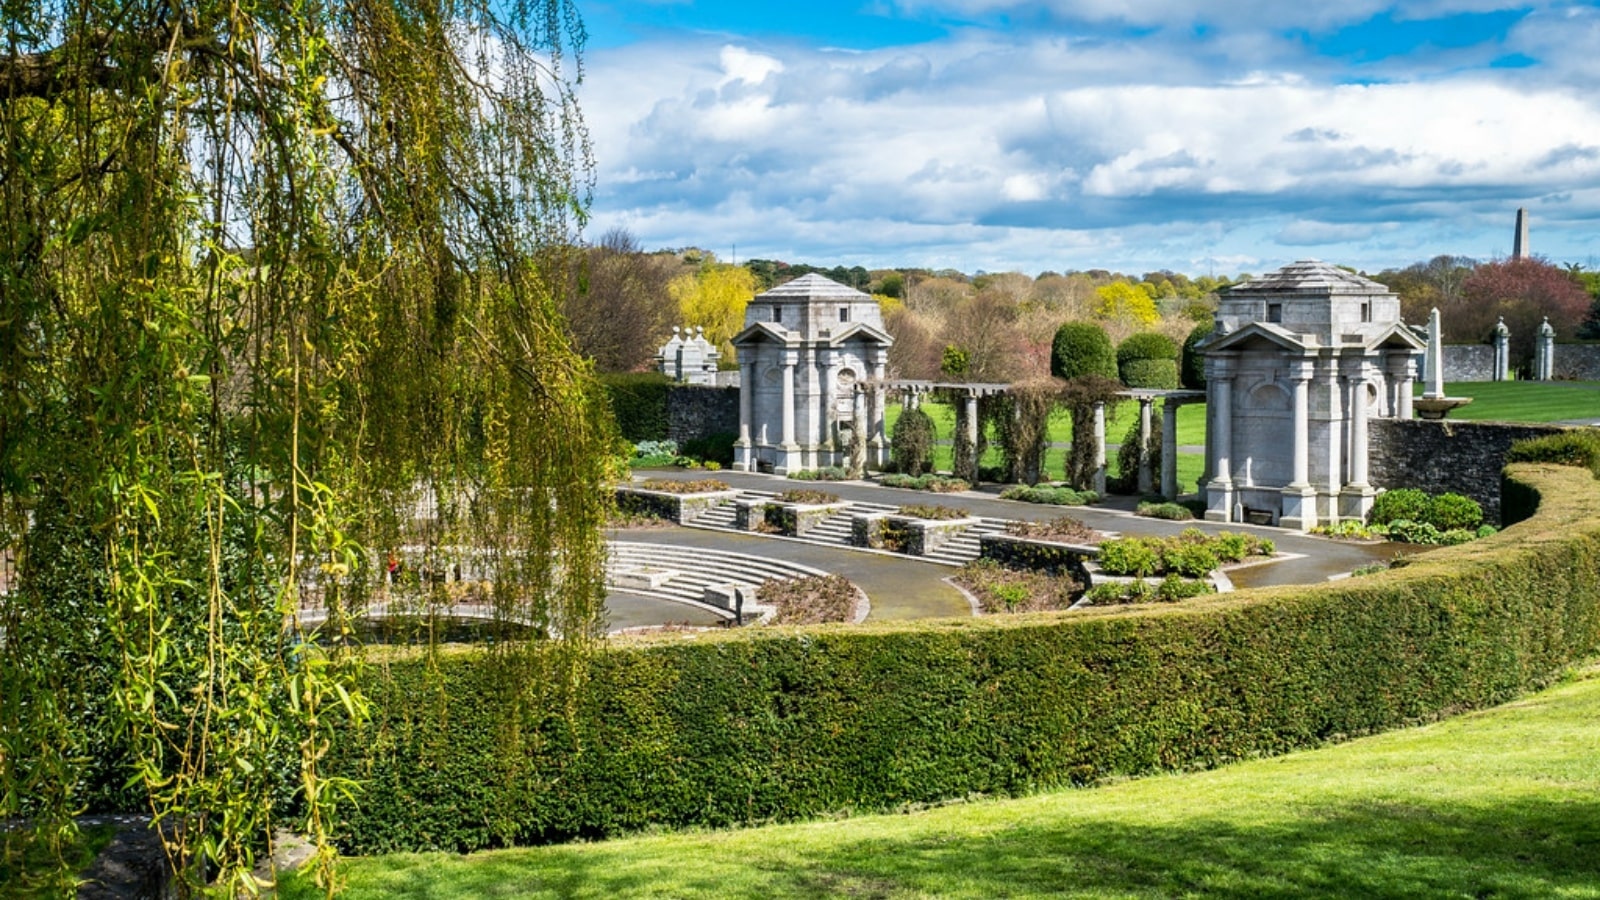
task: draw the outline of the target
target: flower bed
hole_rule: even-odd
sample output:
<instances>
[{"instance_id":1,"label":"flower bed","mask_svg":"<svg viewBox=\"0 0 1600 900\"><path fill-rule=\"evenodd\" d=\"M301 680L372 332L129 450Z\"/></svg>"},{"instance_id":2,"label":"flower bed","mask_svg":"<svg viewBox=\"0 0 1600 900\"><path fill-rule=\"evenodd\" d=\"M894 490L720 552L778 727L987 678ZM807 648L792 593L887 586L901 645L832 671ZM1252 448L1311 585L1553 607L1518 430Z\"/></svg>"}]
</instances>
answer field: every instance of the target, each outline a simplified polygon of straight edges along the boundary
<instances>
[{"instance_id":1,"label":"flower bed","mask_svg":"<svg viewBox=\"0 0 1600 900\"><path fill-rule=\"evenodd\" d=\"M640 483L619 485L615 492L617 509L622 513L631 516L650 516L682 524L692 521L709 510L733 501L739 493L723 482L715 480L679 481L664 479L652 479Z\"/></svg>"}]
</instances>

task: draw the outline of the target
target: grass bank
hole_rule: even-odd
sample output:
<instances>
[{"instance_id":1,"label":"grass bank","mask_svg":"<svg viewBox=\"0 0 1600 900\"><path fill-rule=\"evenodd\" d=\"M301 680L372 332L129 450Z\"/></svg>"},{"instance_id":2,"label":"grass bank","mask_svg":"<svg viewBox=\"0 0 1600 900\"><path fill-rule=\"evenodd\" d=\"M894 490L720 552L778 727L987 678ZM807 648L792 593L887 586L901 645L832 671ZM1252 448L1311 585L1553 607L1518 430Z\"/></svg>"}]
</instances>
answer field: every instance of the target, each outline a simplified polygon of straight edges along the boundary
<instances>
[{"instance_id":1,"label":"grass bank","mask_svg":"<svg viewBox=\"0 0 1600 900\"><path fill-rule=\"evenodd\" d=\"M1600 382L1555 382L1505 381L1507 382L1446 383L1445 390L1446 395L1472 397L1473 403L1451 411L1450 418L1465 420L1538 423L1587 418L1600 418ZM1416 395L1421 396L1423 385L1417 384Z\"/></svg>"},{"instance_id":2,"label":"grass bank","mask_svg":"<svg viewBox=\"0 0 1600 900\"><path fill-rule=\"evenodd\" d=\"M1600 669L1590 666L1563 684L1501 707L1422 727L1202 773L1151 777L1094 789L1060 790L1016 800L972 802L912 813L720 832L670 835L468 855L424 853L349 860L347 898L826 897L1167 897L1171 896L1380 897L1441 896L1600 897L1600 696ZM309 898L321 895L295 879L284 897Z\"/></svg>"}]
</instances>

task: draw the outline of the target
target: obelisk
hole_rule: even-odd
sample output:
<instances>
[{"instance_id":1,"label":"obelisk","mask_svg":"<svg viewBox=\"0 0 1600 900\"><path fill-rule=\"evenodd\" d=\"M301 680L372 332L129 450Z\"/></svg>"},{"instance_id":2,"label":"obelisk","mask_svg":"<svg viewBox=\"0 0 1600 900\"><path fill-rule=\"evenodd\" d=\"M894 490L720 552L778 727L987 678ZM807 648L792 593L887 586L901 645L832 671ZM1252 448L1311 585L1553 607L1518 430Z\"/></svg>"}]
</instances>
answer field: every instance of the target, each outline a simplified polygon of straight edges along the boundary
<instances>
[{"instance_id":1,"label":"obelisk","mask_svg":"<svg viewBox=\"0 0 1600 900\"><path fill-rule=\"evenodd\" d=\"M1444 398L1444 389L1441 319L1439 311L1435 307L1430 314L1428 329L1428 344L1426 354L1426 365L1424 398L1429 399Z\"/></svg>"},{"instance_id":2,"label":"obelisk","mask_svg":"<svg viewBox=\"0 0 1600 900\"><path fill-rule=\"evenodd\" d=\"M1529 249L1527 213L1525 208L1518 208L1516 218L1516 228L1512 256L1515 261L1528 258Z\"/></svg>"}]
</instances>

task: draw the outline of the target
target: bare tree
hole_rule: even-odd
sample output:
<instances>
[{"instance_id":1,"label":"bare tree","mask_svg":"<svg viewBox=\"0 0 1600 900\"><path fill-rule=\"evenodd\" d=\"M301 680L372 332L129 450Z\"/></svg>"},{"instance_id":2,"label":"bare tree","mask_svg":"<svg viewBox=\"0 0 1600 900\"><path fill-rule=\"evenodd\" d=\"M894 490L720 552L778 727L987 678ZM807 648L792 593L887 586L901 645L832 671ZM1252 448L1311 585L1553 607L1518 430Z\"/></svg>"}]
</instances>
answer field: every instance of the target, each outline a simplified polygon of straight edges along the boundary
<instances>
[{"instance_id":1,"label":"bare tree","mask_svg":"<svg viewBox=\"0 0 1600 900\"><path fill-rule=\"evenodd\" d=\"M576 272L575 282L563 299L563 309L576 350L592 359L600 371L632 371L647 366L671 327L676 306L666 286L680 265L673 255L645 254L632 234L621 228L606 231L598 244L586 250Z\"/></svg>"}]
</instances>

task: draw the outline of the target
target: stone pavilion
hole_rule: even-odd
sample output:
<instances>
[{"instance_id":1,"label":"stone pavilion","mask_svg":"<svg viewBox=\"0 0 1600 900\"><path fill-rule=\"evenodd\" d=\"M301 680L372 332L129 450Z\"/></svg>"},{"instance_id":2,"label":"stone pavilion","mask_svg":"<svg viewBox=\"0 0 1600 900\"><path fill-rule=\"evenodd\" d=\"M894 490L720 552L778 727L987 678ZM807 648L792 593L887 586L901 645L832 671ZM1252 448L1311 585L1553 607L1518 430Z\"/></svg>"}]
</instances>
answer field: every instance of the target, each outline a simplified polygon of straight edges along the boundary
<instances>
[{"instance_id":1,"label":"stone pavilion","mask_svg":"<svg viewBox=\"0 0 1600 900\"><path fill-rule=\"evenodd\" d=\"M1203 343L1208 401L1206 519L1221 522L1258 521L1303 530L1344 519L1364 519L1376 494L1368 479L1368 421L1372 416L1412 418L1412 381L1424 343L1401 321L1399 298L1379 283L1319 261L1302 261L1222 291L1213 335Z\"/></svg>"},{"instance_id":2,"label":"stone pavilion","mask_svg":"<svg viewBox=\"0 0 1600 900\"><path fill-rule=\"evenodd\" d=\"M888 457L884 421L886 352L894 340L884 329L880 307L871 296L815 274L808 274L754 297L748 305L743 330L732 339L740 368L740 431L735 446L735 467L746 471L767 470L780 474L829 466L848 466L852 439L860 433L867 466L881 467Z\"/></svg>"}]
</instances>

